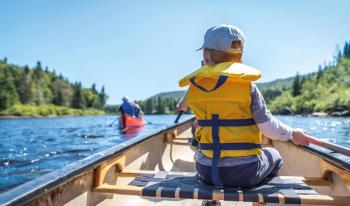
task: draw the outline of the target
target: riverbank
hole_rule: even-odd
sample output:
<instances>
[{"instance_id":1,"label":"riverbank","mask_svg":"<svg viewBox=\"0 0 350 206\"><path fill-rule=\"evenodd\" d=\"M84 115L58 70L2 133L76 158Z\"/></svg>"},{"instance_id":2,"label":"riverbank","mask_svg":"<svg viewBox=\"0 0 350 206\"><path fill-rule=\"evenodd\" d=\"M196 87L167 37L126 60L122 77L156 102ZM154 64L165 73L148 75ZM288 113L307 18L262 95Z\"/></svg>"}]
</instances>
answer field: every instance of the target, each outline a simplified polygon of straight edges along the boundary
<instances>
[{"instance_id":1,"label":"riverbank","mask_svg":"<svg viewBox=\"0 0 350 206\"><path fill-rule=\"evenodd\" d=\"M326 112L315 112L311 114L312 116L321 117L328 117L326 116L335 117L345 117L350 116L350 111L348 110L344 110L346 111L329 112L328 113Z\"/></svg>"},{"instance_id":2,"label":"riverbank","mask_svg":"<svg viewBox=\"0 0 350 206\"><path fill-rule=\"evenodd\" d=\"M29 105L16 105L12 107L0 112L0 118L34 118L47 117L70 116L84 116L101 115L105 115L105 111L88 108L90 109L76 109L62 106L50 105L37 106Z\"/></svg>"},{"instance_id":3,"label":"riverbank","mask_svg":"<svg viewBox=\"0 0 350 206\"><path fill-rule=\"evenodd\" d=\"M297 116L314 117L349 117L350 115L350 111L346 110L345 111L329 112L322 112L304 113L299 113L287 114L271 113L274 115L280 115L293 116Z\"/></svg>"}]
</instances>

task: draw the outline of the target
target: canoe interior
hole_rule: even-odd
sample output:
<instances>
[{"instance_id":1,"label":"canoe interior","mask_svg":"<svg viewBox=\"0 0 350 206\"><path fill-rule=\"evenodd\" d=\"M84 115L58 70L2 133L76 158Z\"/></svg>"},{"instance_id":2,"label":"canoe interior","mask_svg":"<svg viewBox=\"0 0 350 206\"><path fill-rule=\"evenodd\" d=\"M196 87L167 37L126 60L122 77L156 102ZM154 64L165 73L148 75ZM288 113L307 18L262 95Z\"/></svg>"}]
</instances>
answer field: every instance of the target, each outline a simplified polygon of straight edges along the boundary
<instances>
[{"instance_id":1,"label":"canoe interior","mask_svg":"<svg viewBox=\"0 0 350 206\"><path fill-rule=\"evenodd\" d=\"M145 198L134 196L117 194L97 193L93 189L96 184L104 184L102 183L115 184L124 183L130 181L130 176L117 177L118 167L123 167L129 171L138 170L189 172L195 172L194 151L187 145L187 138L191 137L191 130L192 118L179 124L164 128L147 136L138 137L127 141L127 142L44 176L33 182L27 183L10 191L0 195L0 205L105 205L182 205L202 205L202 200L173 200L167 199ZM264 145L276 148L281 154L284 160L284 164L281 170L281 175L312 177L323 177L330 181L328 186L314 186L313 188L318 192L322 194L344 196L350 196L350 175L347 158L337 158L337 155L330 152L321 152L317 149L311 148L298 147L289 142L270 141L264 138ZM105 178L101 179L98 174L103 173ZM228 204L232 205L232 202L222 202L222 205Z\"/></svg>"}]
</instances>

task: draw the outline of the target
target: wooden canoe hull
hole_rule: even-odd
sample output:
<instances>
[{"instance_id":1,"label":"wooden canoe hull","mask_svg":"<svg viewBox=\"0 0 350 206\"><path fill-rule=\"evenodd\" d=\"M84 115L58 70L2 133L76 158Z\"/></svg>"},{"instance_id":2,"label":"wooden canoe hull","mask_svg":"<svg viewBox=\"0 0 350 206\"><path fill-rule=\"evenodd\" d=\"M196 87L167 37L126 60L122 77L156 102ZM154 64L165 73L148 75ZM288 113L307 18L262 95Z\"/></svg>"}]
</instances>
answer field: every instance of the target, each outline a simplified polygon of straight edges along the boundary
<instances>
[{"instance_id":1,"label":"wooden canoe hull","mask_svg":"<svg viewBox=\"0 0 350 206\"><path fill-rule=\"evenodd\" d=\"M94 191L94 186L100 184L105 183L114 184L128 181L128 177L117 177L117 167L123 167L129 170L181 171L186 172L195 172L194 151L187 145L187 138L191 136L191 132L192 118L184 122L153 133L148 136L137 137L117 146L68 166L57 171L44 176L32 182L27 183L8 192L0 196L0 205L119 205L195 205L201 205L203 201L197 200L168 200L152 198L144 198L137 196L133 196L122 194L114 194L102 193ZM281 175L287 175L313 177L324 177L330 180L325 183L319 182L319 186L315 186L315 189L322 194L345 196L350 196L350 176L349 169L340 162L339 163L320 154L309 148L300 147L288 142L271 141L264 139L264 146L271 146L279 150L284 160L284 164L281 171ZM104 174L105 178L101 179L101 176L95 174Z\"/></svg>"}]
</instances>

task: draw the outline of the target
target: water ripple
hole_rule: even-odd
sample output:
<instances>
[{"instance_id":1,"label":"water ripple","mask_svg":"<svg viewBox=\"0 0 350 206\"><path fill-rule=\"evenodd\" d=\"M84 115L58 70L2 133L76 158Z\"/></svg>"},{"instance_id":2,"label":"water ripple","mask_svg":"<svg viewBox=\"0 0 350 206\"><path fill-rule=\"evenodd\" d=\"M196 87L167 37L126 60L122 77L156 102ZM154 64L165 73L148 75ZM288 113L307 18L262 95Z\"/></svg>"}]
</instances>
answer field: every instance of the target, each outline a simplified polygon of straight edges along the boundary
<instances>
[{"instance_id":1,"label":"water ripple","mask_svg":"<svg viewBox=\"0 0 350 206\"><path fill-rule=\"evenodd\" d=\"M49 118L39 119L35 118L15 119L0 119L0 136L2 140L0 144L0 192L2 192L54 170L101 151L105 149L116 145L138 135L146 134L165 125L172 124L176 116L166 115L151 115L146 117L148 121L153 123L146 126L141 133L128 135L121 135L117 124L112 127L107 126L115 120L115 116L84 117L71 117Z\"/></svg>"}]
</instances>

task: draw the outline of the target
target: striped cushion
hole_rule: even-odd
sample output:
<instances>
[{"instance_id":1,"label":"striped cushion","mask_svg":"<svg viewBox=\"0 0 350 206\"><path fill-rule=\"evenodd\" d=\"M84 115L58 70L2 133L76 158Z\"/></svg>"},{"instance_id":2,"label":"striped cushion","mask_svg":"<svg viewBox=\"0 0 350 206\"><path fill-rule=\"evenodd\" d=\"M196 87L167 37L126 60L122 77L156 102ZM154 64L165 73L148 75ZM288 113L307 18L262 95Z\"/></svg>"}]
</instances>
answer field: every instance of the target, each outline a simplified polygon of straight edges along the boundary
<instances>
[{"instance_id":1,"label":"striped cushion","mask_svg":"<svg viewBox=\"0 0 350 206\"><path fill-rule=\"evenodd\" d=\"M201 181L195 173L178 173L174 172L168 173L163 171L156 174L140 174L128 184L134 186L143 187L142 192L142 196L150 197L167 198L196 199L216 200L237 201L269 203L301 204L301 201L299 195L317 195L318 193L297 178L289 177L291 178L285 177L284 178L276 177L266 184L258 186L254 188L232 188L218 189Z\"/></svg>"}]
</instances>

